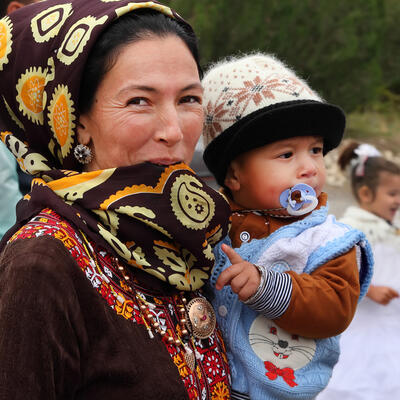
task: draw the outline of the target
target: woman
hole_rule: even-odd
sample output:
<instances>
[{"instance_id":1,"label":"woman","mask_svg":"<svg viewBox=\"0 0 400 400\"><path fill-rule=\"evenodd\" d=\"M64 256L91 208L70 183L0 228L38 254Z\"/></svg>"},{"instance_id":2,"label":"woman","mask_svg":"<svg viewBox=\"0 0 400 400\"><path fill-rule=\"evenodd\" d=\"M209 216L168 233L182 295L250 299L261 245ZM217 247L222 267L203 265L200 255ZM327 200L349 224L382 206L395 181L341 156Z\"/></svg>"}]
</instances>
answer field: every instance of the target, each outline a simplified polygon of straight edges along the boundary
<instances>
[{"instance_id":1,"label":"woman","mask_svg":"<svg viewBox=\"0 0 400 400\"><path fill-rule=\"evenodd\" d=\"M229 210L223 197L205 186L186 165L191 158L203 125L202 98L196 40L191 28L170 9L155 2L127 1L78 1L62 3L58 0L49 0L25 8L0 22L0 47L1 137L24 170L35 176L31 191L17 206L17 224L3 238L0 271L0 399L106 399L135 398L146 399L229 398L229 373L222 341L215 327L215 314L199 290L207 280L213 265L212 248L226 235Z\"/></svg>"}]
</instances>

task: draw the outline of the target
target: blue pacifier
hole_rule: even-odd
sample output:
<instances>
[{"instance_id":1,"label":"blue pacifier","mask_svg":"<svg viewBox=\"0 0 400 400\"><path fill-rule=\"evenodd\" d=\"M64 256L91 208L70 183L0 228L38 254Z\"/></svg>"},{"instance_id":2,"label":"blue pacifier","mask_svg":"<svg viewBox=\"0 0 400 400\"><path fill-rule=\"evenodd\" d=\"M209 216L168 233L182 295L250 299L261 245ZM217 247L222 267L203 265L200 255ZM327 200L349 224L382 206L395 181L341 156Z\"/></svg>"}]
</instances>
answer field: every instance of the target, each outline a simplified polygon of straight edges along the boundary
<instances>
[{"instance_id":1,"label":"blue pacifier","mask_svg":"<svg viewBox=\"0 0 400 400\"><path fill-rule=\"evenodd\" d=\"M300 183L289 189L287 189L281 193L280 198L280 204L287 210L290 215L297 216L303 215L312 211L318 205L318 201L315 190L310 186L306 184Z\"/></svg>"}]
</instances>

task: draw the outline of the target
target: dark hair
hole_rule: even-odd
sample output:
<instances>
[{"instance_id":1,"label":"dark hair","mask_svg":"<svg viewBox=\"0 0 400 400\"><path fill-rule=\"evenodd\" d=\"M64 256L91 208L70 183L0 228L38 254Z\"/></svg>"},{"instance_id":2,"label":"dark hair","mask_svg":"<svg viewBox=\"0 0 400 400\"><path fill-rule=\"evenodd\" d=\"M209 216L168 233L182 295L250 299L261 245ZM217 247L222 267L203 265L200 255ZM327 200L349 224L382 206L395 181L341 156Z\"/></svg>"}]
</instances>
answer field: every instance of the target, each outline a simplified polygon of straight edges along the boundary
<instances>
[{"instance_id":1,"label":"dark hair","mask_svg":"<svg viewBox=\"0 0 400 400\"><path fill-rule=\"evenodd\" d=\"M119 54L124 46L153 36L164 37L172 34L180 38L186 45L190 51L197 65L200 78L202 78L202 70L200 66L197 42L197 39L190 27L179 21L169 17L159 12L149 9L141 9L125 14L113 23L101 34L91 50L87 61L82 79L78 106L80 113L85 113L91 109L97 89L106 73L112 68L116 61Z\"/></svg>"},{"instance_id":2,"label":"dark hair","mask_svg":"<svg viewBox=\"0 0 400 400\"><path fill-rule=\"evenodd\" d=\"M0 18L4 17L6 15L7 11L8 4L11 2L8 0L0 0Z\"/></svg>"},{"instance_id":3,"label":"dark hair","mask_svg":"<svg viewBox=\"0 0 400 400\"><path fill-rule=\"evenodd\" d=\"M0 18L4 17L7 13L7 9L12 0L0 0ZM34 1L32 0L17 0L24 5L27 5L32 3Z\"/></svg>"},{"instance_id":4,"label":"dark hair","mask_svg":"<svg viewBox=\"0 0 400 400\"><path fill-rule=\"evenodd\" d=\"M364 172L362 176L356 176L356 166L351 168L350 174L351 178L351 185L354 196L359 201L358 191L363 186L367 186L371 191L374 199L376 194L376 190L380 182L380 177L382 172L385 172L396 175L400 175L400 167L396 164L380 156L376 157L370 157L365 161L364 168ZM353 141L346 146L338 158L338 163L341 169L345 170L352 160L358 157L355 151L360 144Z\"/></svg>"}]
</instances>

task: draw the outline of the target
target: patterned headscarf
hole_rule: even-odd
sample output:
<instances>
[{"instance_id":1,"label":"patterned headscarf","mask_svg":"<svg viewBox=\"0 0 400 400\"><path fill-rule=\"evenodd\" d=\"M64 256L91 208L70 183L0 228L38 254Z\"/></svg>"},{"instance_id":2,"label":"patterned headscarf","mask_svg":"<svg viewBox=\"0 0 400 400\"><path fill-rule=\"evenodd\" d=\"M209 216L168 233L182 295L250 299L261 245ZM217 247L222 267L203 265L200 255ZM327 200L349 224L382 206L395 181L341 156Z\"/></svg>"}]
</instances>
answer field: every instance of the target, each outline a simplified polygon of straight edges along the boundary
<instances>
[{"instance_id":1,"label":"patterned headscarf","mask_svg":"<svg viewBox=\"0 0 400 400\"><path fill-rule=\"evenodd\" d=\"M224 199L200 181L185 163L162 168L149 163L132 166L82 173L82 168L73 155L74 147L78 144L76 131L79 90L87 58L94 43L107 26L122 15L140 8L149 8L165 14L191 29L173 10L154 1L100 0L74 0L68 1L48 0L25 7L0 20L0 133L3 141L16 158L22 170L34 176L31 192L19 203L17 210L17 224L8 234L6 239L30 218L45 207L50 207L76 226L91 238L127 261L131 265L142 269L180 289L193 290L202 286L210 274L213 263L212 247L227 233L229 209Z\"/></svg>"}]
</instances>

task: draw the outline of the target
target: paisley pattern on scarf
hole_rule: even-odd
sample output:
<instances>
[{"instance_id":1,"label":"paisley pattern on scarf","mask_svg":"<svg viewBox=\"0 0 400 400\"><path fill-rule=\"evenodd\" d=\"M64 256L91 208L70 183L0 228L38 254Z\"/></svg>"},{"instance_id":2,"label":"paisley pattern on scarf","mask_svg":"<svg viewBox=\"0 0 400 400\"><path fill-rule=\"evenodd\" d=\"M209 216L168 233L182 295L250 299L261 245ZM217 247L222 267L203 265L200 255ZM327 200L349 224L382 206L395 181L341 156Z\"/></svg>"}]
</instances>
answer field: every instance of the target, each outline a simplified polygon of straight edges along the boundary
<instances>
[{"instance_id":1,"label":"paisley pattern on scarf","mask_svg":"<svg viewBox=\"0 0 400 400\"><path fill-rule=\"evenodd\" d=\"M79 118L77 111L81 79L88 54L99 36L113 20L136 9L149 8L175 19L188 30L192 28L172 10L154 1L101 0L65 2L57 0L49 0L34 4L0 20L0 137L15 157L22 170L35 176L31 191L17 206L17 224L4 239L3 243L27 221L44 208L49 207L83 231L89 238L125 260L128 264L141 269L181 290L190 291L202 287L210 275L214 260L212 249L228 232L229 207L223 197L203 183L188 166L181 164L163 167L148 163L126 167L82 173L82 168L73 155L73 149L77 144L76 125ZM28 47L36 50L27 52Z\"/></svg>"},{"instance_id":2,"label":"paisley pattern on scarf","mask_svg":"<svg viewBox=\"0 0 400 400\"><path fill-rule=\"evenodd\" d=\"M92 249L96 255L98 266L86 251L81 238L71 226L53 211L49 209L45 209L14 234L10 241L21 239L33 238L45 235L51 236L61 241L70 253L95 289L118 315L134 323L144 325L136 299L129 292L122 276L115 266L109 253L91 243ZM168 351L176 367L191 399L208 399L225 400L229 399L229 368L225 349L219 330L216 329L208 340L195 339L194 344L199 355L195 369L192 371L185 361L184 352L181 346L177 347L164 341ZM164 331L175 332L179 329L179 312L177 306L180 302L179 295L171 296L157 296L151 291L140 286L132 275L131 283L139 295L151 306L150 310ZM189 296L195 297L201 295L195 292Z\"/></svg>"},{"instance_id":3,"label":"paisley pattern on scarf","mask_svg":"<svg viewBox=\"0 0 400 400\"><path fill-rule=\"evenodd\" d=\"M33 216L39 208L50 207L87 234L94 242L99 243L134 267L139 268L181 290L190 291L202 287L207 280L214 264L213 247L227 234L229 213L225 199L202 182L189 167L182 163L166 167L147 163L129 167L95 171L81 174L70 172L71 176L48 182L40 178L34 178L31 191L18 206L22 211L18 214L25 220ZM115 186L112 192L110 183L115 182L130 182L128 187Z\"/></svg>"}]
</instances>

